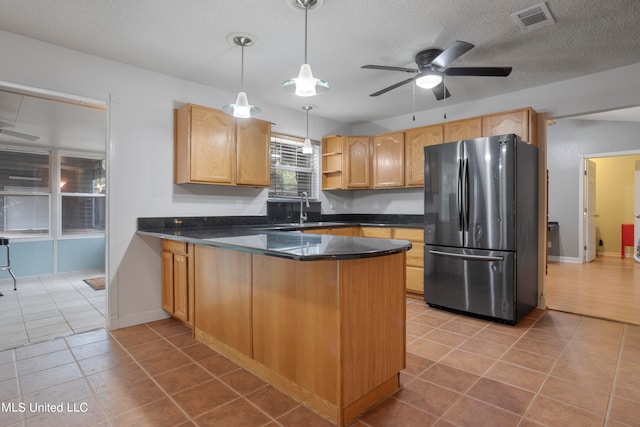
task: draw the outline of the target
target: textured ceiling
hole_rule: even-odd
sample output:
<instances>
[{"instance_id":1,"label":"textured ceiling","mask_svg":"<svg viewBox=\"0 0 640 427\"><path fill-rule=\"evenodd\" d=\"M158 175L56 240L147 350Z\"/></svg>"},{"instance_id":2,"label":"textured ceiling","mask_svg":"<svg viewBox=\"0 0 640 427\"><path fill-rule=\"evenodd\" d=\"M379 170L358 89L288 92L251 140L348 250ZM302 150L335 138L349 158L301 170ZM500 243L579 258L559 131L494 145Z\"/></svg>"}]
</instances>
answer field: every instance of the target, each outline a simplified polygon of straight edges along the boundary
<instances>
[{"instance_id":1,"label":"textured ceiling","mask_svg":"<svg viewBox=\"0 0 640 427\"><path fill-rule=\"evenodd\" d=\"M537 4L539 0L324 0L321 6L309 11L308 58L315 76L328 81L332 87L328 93L312 98L299 98L282 90L281 82L297 74L304 55L304 12L291 6L290 0L3 0L0 11L0 29L207 85L238 91L240 84L240 50L227 42L226 36L235 31L255 35L255 45L245 49L244 88L251 102L262 100L294 109L311 102L317 106L315 114L346 123L357 123L410 113L413 109L411 84L377 97L368 97L373 92L409 77L406 73L361 69L360 65L373 64L414 67L413 57L417 51L430 47L445 48L459 39L477 46L456 60L451 66L513 66L513 73L507 78L477 77L449 77L446 84L453 95L445 102L449 105L577 77L640 62L640 0L548 0L547 4L556 21L555 25L529 32L522 32L510 17L512 13ZM443 101L436 101L431 91L416 89L416 107L418 111L439 107Z\"/></svg>"}]
</instances>

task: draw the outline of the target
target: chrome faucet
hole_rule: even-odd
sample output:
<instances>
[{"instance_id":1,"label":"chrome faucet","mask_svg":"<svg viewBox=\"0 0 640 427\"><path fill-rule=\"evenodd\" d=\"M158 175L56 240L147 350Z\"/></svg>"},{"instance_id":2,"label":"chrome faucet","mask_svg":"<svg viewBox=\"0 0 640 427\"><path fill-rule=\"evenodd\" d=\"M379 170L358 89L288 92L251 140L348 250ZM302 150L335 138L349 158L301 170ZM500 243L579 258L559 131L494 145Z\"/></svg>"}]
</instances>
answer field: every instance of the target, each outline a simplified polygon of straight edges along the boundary
<instances>
[{"instance_id":1,"label":"chrome faucet","mask_svg":"<svg viewBox=\"0 0 640 427\"><path fill-rule=\"evenodd\" d=\"M302 192L300 195L300 217L299 221L302 226L307 219L307 215L304 211L303 203L306 201L306 207L308 208L310 207L309 200L307 192Z\"/></svg>"}]
</instances>

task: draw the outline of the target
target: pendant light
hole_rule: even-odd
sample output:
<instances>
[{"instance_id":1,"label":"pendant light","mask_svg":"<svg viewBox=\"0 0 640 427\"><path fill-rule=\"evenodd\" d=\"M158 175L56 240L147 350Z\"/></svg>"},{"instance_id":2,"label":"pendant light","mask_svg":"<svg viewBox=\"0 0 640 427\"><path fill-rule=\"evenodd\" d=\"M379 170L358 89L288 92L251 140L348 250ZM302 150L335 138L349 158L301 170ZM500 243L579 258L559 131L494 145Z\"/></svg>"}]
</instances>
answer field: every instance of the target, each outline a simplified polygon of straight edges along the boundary
<instances>
[{"instance_id":1,"label":"pendant light","mask_svg":"<svg viewBox=\"0 0 640 427\"><path fill-rule=\"evenodd\" d=\"M297 96L305 96L303 97L313 96L319 93L326 92L329 88L328 82L313 77L312 71L307 59L307 31L308 9L317 5L319 0L292 0L292 4L299 8L303 8L305 12L305 31L304 42L305 46L304 57L304 62L300 68L298 76L285 81L282 86L286 91L294 91Z\"/></svg>"},{"instance_id":2,"label":"pendant light","mask_svg":"<svg viewBox=\"0 0 640 427\"><path fill-rule=\"evenodd\" d=\"M241 70L240 91L237 96L236 100L234 104L224 105L223 110L224 112L239 118L245 118L254 117L261 113L261 109L248 103L248 99L246 94L243 90L244 58L244 48L252 45L253 41L248 37L243 35L239 35L232 38L231 41L237 46L241 46Z\"/></svg>"},{"instance_id":3,"label":"pendant light","mask_svg":"<svg viewBox=\"0 0 640 427\"><path fill-rule=\"evenodd\" d=\"M304 144L302 148L302 153L305 154L312 154L313 152L313 147L310 140L309 135L309 111L314 108L313 107L312 105L306 105L301 107L302 109L306 111L306 137L304 141Z\"/></svg>"}]
</instances>

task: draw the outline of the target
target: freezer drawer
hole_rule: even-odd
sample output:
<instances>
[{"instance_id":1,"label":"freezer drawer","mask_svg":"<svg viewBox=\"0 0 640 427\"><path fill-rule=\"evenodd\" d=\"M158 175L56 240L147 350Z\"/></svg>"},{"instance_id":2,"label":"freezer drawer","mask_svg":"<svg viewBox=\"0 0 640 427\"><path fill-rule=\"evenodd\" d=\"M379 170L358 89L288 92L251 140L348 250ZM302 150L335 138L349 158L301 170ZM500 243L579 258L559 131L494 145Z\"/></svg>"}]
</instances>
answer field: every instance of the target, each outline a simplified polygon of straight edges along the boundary
<instances>
[{"instance_id":1,"label":"freezer drawer","mask_svg":"<svg viewBox=\"0 0 640 427\"><path fill-rule=\"evenodd\" d=\"M431 305L498 319L513 324L516 320L515 261L515 252L491 251L448 247L425 245L424 275L425 273L424 292L425 302Z\"/></svg>"}]
</instances>

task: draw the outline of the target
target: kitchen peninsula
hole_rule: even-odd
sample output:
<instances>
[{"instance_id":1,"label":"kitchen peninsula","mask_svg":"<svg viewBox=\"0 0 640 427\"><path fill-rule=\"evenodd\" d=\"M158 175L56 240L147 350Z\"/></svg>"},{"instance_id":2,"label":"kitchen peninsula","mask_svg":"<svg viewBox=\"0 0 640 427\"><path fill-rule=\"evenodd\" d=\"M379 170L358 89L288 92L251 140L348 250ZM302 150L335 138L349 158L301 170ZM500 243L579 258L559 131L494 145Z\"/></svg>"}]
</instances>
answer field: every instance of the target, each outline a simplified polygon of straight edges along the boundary
<instances>
[{"instance_id":1,"label":"kitchen peninsula","mask_svg":"<svg viewBox=\"0 0 640 427\"><path fill-rule=\"evenodd\" d=\"M177 219L170 227L152 229L139 225L138 235L155 237L182 247L186 261L185 271L192 276L192 292L188 296L194 312L189 319L197 339L313 409L337 425L345 425L382 398L392 393L398 386L398 374L405 366L405 273L406 251L412 247L409 241L305 233L294 229L265 224L184 228Z\"/></svg>"}]
</instances>

